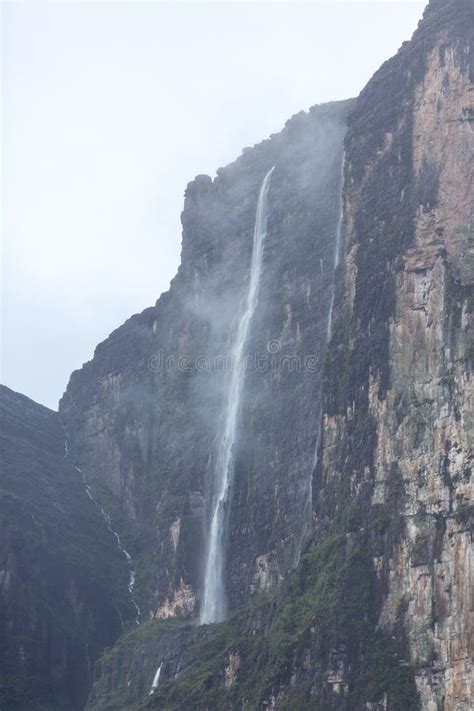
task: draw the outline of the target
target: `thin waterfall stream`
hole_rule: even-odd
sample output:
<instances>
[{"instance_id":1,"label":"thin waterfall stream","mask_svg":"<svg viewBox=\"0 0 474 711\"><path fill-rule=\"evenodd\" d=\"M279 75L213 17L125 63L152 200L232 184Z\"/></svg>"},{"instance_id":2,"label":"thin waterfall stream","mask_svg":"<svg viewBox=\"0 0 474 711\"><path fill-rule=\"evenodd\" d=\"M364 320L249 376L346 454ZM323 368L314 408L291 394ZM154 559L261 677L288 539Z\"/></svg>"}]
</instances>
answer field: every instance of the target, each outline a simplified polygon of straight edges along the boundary
<instances>
[{"instance_id":1,"label":"thin waterfall stream","mask_svg":"<svg viewBox=\"0 0 474 711\"><path fill-rule=\"evenodd\" d=\"M223 432L218 449L215 474L215 491L212 504L212 515L209 533L208 548L205 572L203 600L201 610L201 624L207 624L222 621L226 615L226 603L223 574L224 570L225 528L225 505L227 501L233 473L233 447L235 442L237 421L245 374L243 366L244 348L248 336L249 326L257 305L264 243L267 228L268 206L267 198L271 176L274 168L266 174L260 189L255 222L249 284L245 305L241 315L231 355L232 371L227 402L225 410Z\"/></svg>"},{"instance_id":2,"label":"thin waterfall stream","mask_svg":"<svg viewBox=\"0 0 474 711\"><path fill-rule=\"evenodd\" d=\"M158 667L154 676L150 690L148 695L151 696L155 691L158 687L160 679L162 667L162 662L161 662Z\"/></svg>"},{"instance_id":3,"label":"thin waterfall stream","mask_svg":"<svg viewBox=\"0 0 474 711\"><path fill-rule=\"evenodd\" d=\"M77 465L73 463L74 469L81 475L86 495L96 507L99 511L108 529L113 535L116 541L118 550L125 556L129 571L129 575L128 590L131 602L136 611L135 623L139 626L141 611L135 599L134 592L136 574L132 564L132 559L130 553L123 547L120 536L116 530L112 527L112 520L110 516L97 501L94 496L91 488L86 479L85 475ZM67 440L65 440L65 458L69 459L69 449Z\"/></svg>"},{"instance_id":4,"label":"thin waterfall stream","mask_svg":"<svg viewBox=\"0 0 474 711\"><path fill-rule=\"evenodd\" d=\"M339 265L341 244L342 229L344 214L344 203L343 199L344 179L345 157L345 152L343 152L341 166L338 218L336 229L335 242L335 246L333 262L333 270L332 289L326 333L326 348L332 338L332 327L336 280L336 272ZM315 448L313 458L312 470L315 470L318 460L319 447L321 436L321 422L317 435Z\"/></svg>"},{"instance_id":5,"label":"thin waterfall stream","mask_svg":"<svg viewBox=\"0 0 474 711\"><path fill-rule=\"evenodd\" d=\"M336 272L339 265L340 255L341 237L344 213L343 195L344 181L345 153L344 151L342 158L341 167L341 178L339 196L339 214L336 232L334 259L333 266L334 270L333 274L332 291L327 328L327 335L326 342L329 343L332 335L332 331L333 311L335 295L335 286Z\"/></svg>"}]
</instances>

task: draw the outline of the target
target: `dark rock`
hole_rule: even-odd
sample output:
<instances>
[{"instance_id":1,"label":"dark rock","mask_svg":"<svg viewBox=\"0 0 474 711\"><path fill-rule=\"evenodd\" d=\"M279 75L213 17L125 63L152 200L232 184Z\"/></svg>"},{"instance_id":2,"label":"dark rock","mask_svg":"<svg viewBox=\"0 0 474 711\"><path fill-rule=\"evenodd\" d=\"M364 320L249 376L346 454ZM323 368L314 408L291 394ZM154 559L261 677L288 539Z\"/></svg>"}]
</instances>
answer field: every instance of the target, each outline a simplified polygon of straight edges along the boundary
<instances>
[{"instance_id":1,"label":"dark rock","mask_svg":"<svg viewBox=\"0 0 474 711\"><path fill-rule=\"evenodd\" d=\"M83 709L90 686L94 663L105 647L114 643L122 630L122 622L134 617L127 590L128 573L125 559L117 549L116 542L94 505L85 494L82 478L65 455L65 442L57 414L0 385L0 458L2 466L0 498L0 708L30 711L37 709L66 711Z\"/></svg>"}]
</instances>

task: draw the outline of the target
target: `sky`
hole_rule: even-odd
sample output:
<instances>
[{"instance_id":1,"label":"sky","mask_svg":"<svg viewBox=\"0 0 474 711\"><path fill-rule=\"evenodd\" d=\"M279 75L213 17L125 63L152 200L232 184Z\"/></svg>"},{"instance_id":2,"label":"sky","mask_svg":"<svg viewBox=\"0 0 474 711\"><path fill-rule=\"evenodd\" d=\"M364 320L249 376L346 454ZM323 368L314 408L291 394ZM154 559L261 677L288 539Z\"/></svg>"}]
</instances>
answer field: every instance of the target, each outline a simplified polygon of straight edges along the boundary
<instances>
[{"instance_id":1,"label":"sky","mask_svg":"<svg viewBox=\"0 0 474 711\"><path fill-rule=\"evenodd\" d=\"M132 314L152 304L167 287L179 264L181 233L180 216L186 184L201 172L213 176L217 168L234 160L243 149L280 130L290 116L314 104L357 95L377 68L412 36L425 4L414 1L333 2L118 2L3 2L2 7L2 179L1 382L55 409L72 372L92 357L95 346Z\"/></svg>"}]
</instances>

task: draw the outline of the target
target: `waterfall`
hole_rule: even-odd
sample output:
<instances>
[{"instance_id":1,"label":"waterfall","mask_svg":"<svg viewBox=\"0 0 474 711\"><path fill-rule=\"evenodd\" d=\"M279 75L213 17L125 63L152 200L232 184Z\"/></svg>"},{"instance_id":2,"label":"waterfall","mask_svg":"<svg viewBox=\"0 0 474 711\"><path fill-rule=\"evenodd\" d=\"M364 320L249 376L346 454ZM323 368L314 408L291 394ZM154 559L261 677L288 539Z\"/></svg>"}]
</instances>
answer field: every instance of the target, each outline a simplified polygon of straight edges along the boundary
<instances>
[{"instance_id":1,"label":"waterfall","mask_svg":"<svg viewBox=\"0 0 474 711\"><path fill-rule=\"evenodd\" d=\"M237 419L245 374L243 366L244 348L250 325L257 303L264 243L267 225L267 198L270 180L274 167L266 175L261 186L258 200L254 232L249 284L248 291L231 353L232 371L227 402L224 416L223 431L217 455L215 475L215 491L212 503L212 514L205 571L204 590L201 612L201 623L206 624L224 620L226 613L225 593L223 575L225 542L224 538L225 520L225 509L233 471L232 452L236 434Z\"/></svg>"},{"instance_id":2,"label":"waterfall","mask_svg":"<svg viewBox=\"0 0 474 711\"><path fill-rule=\"evenodd\" d=\"M333 311L335 295L335 287L336 271L339 264L340 256L341 240L344 211L343 195L344 181L345 152L343 152L341 164L338 219L336 228L335 239L335 246L333 264L333 270L332 289L330 305L328 314L328 318L326 334L326 347L332 337L332 327ZM321 424L318 430L313 458L312 469L314 471L318 461L318 454L321 437Z\"/></svg>"},{"instance_id":3,"label":"waterfall","mask_svg":"<svg viewBox=\"0 0 474 711\"><path fill-rule=\"evenodd\" d=\"M80 467L75 466L76 470L81 473L86 493L89 498L99 510L101 515L105 522L109 530L114 536L116 540L118 549L125 556L129 570L129 576L128 589L131 601L135 609L136 613L135 623L139 625L140 608L136 602L134 595L134 590L136 574L132 566L132 559L130 554L123 546L119 534L113 527L110 515L104 510L93 496L91 488L87 482L85 476L79 468Z\"/></svg>"},{"instance_id":4,"label":"waterfall","mask_svg":"<svg viewBox=\"0 0 474 711\"><path fill-rule=\"evenodd\" d=\"M100 505L94 497L90 486L87 482L85 475L77 465L73 464L75 470L81 474L86 494L99 511L109 530L114 536L116 540L118 549L126 558L129 570L129 576L128 589L132 603L136 612L136 624L139 624L140 609L135 599L134 594L135 579L136 575L132 565L132 559L128 551L123 546L119 534L113 527L111 517ZM67 440L65 440L65 458L69 458L69 449Z\"/></svg>"},{"instance_id":5,"label":"waterfall","mask_svg":"<svg viewBox=\"0 0 474 711\"><path fill-rule=\"evenodd\" d=\"M344 177L345 153L343 153L341 167L341 176L339 196L339 214L336 233L334 259L333 266L334 270L332 286L332 291L327 328L327 344L330 340L332 335L332 328L333 310L335 295L335 285L336 271L339 264L340 254L340 247L343 219L343 195Z\"/></svg>"},{"instance_id":6,"label":"waterfall","mask_svg":"<svg viewBox=\"0 0 474 711\"><path fill-rule=\"evenodd\" d=\"M152 695L157 688L159 683L161 672L162 667L162 663L160 663L154 676L151 688L148 695Z\"/></svg>"}]
</instances>

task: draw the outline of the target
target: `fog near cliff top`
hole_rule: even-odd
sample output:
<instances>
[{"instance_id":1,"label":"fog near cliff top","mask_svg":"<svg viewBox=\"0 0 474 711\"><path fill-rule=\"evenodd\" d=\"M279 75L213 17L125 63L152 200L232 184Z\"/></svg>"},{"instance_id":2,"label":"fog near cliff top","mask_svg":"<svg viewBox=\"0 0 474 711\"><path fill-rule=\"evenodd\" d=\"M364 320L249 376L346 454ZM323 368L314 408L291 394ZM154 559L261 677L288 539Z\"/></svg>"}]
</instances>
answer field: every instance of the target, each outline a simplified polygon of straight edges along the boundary
<instances>
[{"instance_id":1,"label":"fog near cliff top","mask_svg":"<svg viewBox=\"0 0 474 711\"><path fill-rule=\"evenodd\" d=\"M73 370L92 357L94 346L130 315L154 303L177 270L180 248L180 215L186 183L199 173L215 174L215 170L236 158L243 149L280 130L289 116L316 103L356 96L375 70L411 36L422 13L423 3L342 3L190 4L146 3L3 3L3 143L2 382L54 408Z\"/></svg>"}]
</instances>

